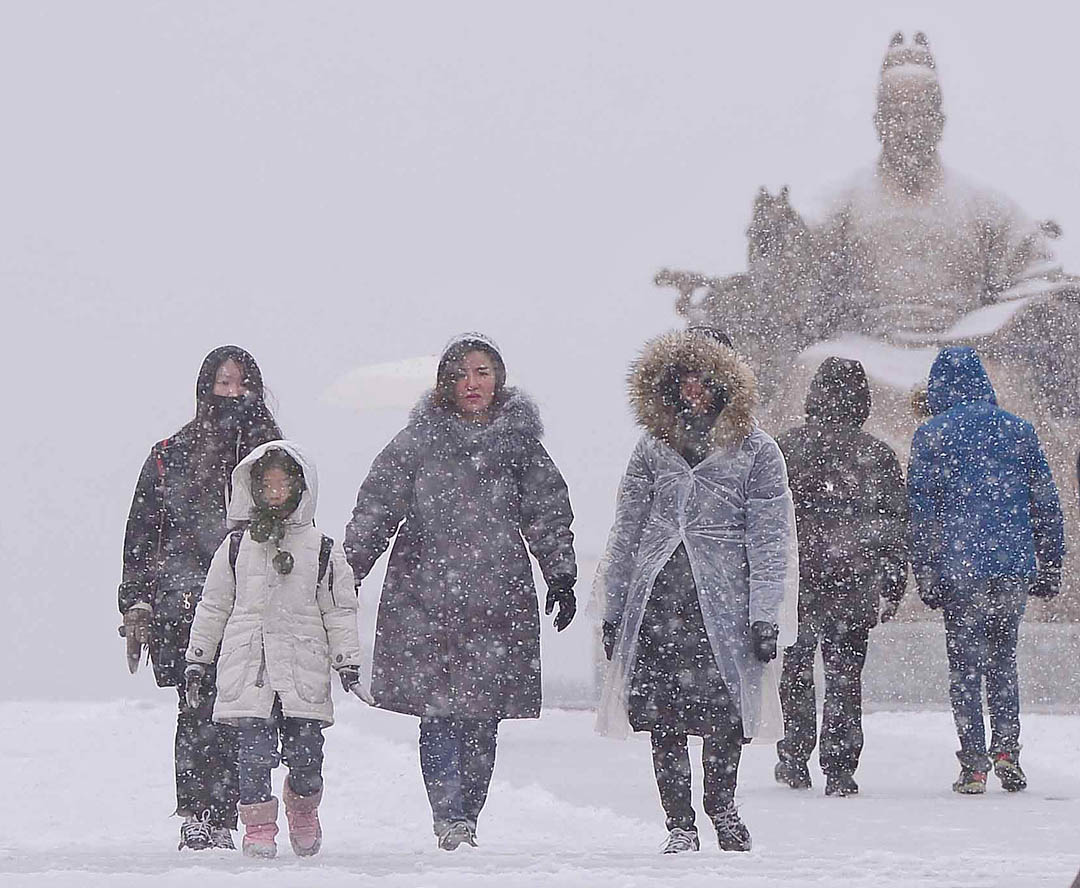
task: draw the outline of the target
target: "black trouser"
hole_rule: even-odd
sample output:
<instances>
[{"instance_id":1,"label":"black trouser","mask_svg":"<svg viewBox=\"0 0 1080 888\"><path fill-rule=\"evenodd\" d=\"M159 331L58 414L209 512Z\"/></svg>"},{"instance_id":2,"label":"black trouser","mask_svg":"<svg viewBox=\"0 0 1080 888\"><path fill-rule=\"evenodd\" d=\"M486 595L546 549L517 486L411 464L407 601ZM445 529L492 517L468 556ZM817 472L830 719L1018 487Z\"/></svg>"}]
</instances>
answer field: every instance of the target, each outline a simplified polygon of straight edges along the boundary
<instances>
[{"instance_id":1,"label":"black trouser","mask_svg":"<svg viewBox=\"0 0 1080 888\"><path fill-rule=\"evenodd\" d=\"M283 761L289 768L288 782L293 792L302 798L314 795L323 788L322 774L324 737L322 721L289 717L283 714L280 698L276 694L269 719L243 718L237 720L239 772L239 799L241 804L253 804L268 801L272 798L271 770Z\"/></svg>"},{"instance_id":2,"label":"black trouser","mask_svg":"<svg viewBox=\"0 0 1080 888\"><path fill-rule=\"evenodd\" d=\"M669 830L677 828L695 829L695 812L692 804L691 771L686 734L657 728L651 732L653 765L662 805L666 815L666 825ZM743 739L740 722L739 730L703 737L704 793L703 804L706 814L713 819L734 800Z\"/></svg>"},{"instance_id":3,"label":"black trouser","mask_svg":"<svg viewBox=\"0 0 1080 888\"><path fill-rule=\"evenodd\" d=\"M199 707L192 709L187 706L183 688L177 688L179 704L174 750L177 799L177 813L201 815L209 810L211 825L236 829L238 796L237 735L234 727L213 723L212 715L216 692L215 670L210 668L202 684L202 699Z\"/></svg>"},{"instance_id":4,"label":"black trouser","mask_svg":"<svg viewBox=\"0 0 1080 888\"><path fill-rule=\"evenodd\" d=\"M869 628L865 623L850 626L845 619L827 618L820 621L818 627L801 631L795 644L784 651L780 690L786 736L776 745L780 760L806 765L817 741L816 706L813 667L815 654L820 636L825 675L825 694L819 755L823 772L830 776L852 775L857 767L863 744L861 675L866 656Z\"/></svg>"}]
</instances>

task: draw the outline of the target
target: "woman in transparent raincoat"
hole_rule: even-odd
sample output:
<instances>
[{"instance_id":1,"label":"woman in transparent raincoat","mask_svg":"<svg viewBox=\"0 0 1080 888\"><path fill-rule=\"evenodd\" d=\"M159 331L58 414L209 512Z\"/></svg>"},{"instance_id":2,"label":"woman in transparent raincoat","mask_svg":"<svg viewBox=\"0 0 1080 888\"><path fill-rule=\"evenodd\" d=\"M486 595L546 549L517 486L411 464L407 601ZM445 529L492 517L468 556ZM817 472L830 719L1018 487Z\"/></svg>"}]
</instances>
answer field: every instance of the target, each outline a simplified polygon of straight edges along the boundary
<instances>
[{"instance_id":1,"label":"woman in transparent raincoat","mask_svg":"<svg viewBox=\"0 0 1080 888\"><path fill-rule=\"evenodd\" d=\"M651 733L654 769L669 832L665 853L699 849L691 797L687 735L703 737L704 805L724 850L750 850L751 838L733 805L741 746L750 738L775 741L784 733L778 690L777 645L791 645L797 634L798 555L794 510L783 456L774 440L757 426L753 418L755 378L717 330L693 328L651 339L632 366L628 377L632 409L645 432L634 451L619 491L615 520L597 579L603 610L604 647L609 662L598 714L599 732L624 737L630 729Z\"/></svg>"}]
</instances>

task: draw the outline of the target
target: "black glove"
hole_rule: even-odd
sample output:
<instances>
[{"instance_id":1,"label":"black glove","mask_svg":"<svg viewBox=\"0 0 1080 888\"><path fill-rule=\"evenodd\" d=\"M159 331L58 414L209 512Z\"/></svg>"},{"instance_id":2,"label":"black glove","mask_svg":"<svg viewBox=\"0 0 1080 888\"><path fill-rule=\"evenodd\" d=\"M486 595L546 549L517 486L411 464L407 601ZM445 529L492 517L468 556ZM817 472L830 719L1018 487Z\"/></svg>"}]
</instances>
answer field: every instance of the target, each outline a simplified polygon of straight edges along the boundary
<instances>
[{"instance_id":1,"label":"black glove","mask_svg":"<svg viewBox=\"0 0 1080 888\"><path fill-rule=\"evenodd\" d=\"M360 681L360 671L359 667L350 665L340 668L338 672L341 683L344 690L353 694L366 703L370 705L374 705L374 700L370 694L365 690Z\"/></svg>"},{"instance_id":2,"label":"black glove","mask_svg":"<svg viewBox=\"0 0 1080 888\"><path fill-rule=\"evenodd\" d=\"M1057 564L1040 566L1036 577L1029 590L1030 595L1038 598L1049 599L1055 598L1060 591L1062 576L1062 566Z\"/></svg>"},{"instance_id":3,"label":"black glove","mask_svg":"<svg viewBox=\"0 0 1080 888\"><path fill-rule=\"evenodd\" d=\"M185 689L185 700L189 709L196 709L200 706L203 697L201 686L206 674L206 667L198 663L188 663L184 671Z\"/></svg>"},{"instance_id":4,"label":"black glove","mask_svg":"<svg viewBox=\"0 0 1080 888\"><path fill-rule=\"evenodd\" d=\"M931 609L937 609L942 608L950 602L953 594L951 581L932 570L920 571L916 569L915 575L920 597L926 606Z\"/></svg>"},{"instance_id":5,"label":"black glove","mask_svg":"<svg viewBox=\"0 0 1080 888\"><path fill-rule=\"evenodd\" d=\"M920 596L927 607L934 610L944 607L951 600L951 593L948 585L942 582L937 582L924 589L920 589Z\"/></svg>"},{"instance_id":6,"label":"black glove","mask_svg":"<svg viewBox=\"0 0 1080 888\"><path fill-rule=\"evenodd\" d=\"M602 625L602 641L606 659L610 661L612 658L617 637L618 631L618 624L613 621L604 621Z\"/></svg>"},{"instance_id":7,"label":"black glove","mask_svg":"<svg viewBox=\"0 0 1080 888\"><path fill-rule=\"evenodd\" d=\"M887 623L895 617L898 611L900 605L899 601L886 598L883 600L879 618L882 624Z\"/></svg>"},{"instance_id":8,"label":"black glove","mask_svg":"<svg viewBox=\"0 0 1080 888\"><path fill-rule=\"evenodd\" d=\"M766 663L776 658L777 654L777 646L778 626L764 621L755 621L751 626L751 638L754 655L761 662Z\"/></svg>"},{"instance_id":9,"label":"black glove","mask_svg":"<svg viewBox=\"0 0 1080 888\"><path fill-rule=\"evenodd\" d=\"M545 613L550 615L556 603L560 606L554 621L555 628L561 632L570 624L576 612L576 600L573 588L573 580L569 578L556 578L549 584L547 593Z\"/></svg>"}]
</instances>

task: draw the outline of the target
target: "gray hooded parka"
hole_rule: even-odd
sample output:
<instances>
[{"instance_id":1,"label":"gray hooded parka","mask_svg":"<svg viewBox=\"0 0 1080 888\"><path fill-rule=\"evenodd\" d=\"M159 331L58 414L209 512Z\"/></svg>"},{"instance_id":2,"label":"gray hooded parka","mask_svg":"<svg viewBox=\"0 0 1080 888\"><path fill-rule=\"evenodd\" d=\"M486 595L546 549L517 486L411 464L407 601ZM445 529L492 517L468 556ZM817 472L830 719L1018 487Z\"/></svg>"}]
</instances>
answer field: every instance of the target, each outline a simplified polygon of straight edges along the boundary
<instances>
[{"instance_id":1,"label":"gray hooded parka","mask_svg":"<svg viewBox=\"0 0 1080 888\"><path fill-rule=\"evenodd\" d=\"M357 578L364 578L396 533L380 601L373 664L372 693L379 707L418 716L449 715L483 718L537 718L541 706L539 614L526 541L547 582L573 583L577 573L570 526L573 518L566 483L540 442L542 427L536 405L521 391L507 387L497 396L492 418L484 424L468 422L426 395L414 409L408 426L378 455L360 489L352 518L346 529L345 550Z\"/></svg>"}]
</instances>

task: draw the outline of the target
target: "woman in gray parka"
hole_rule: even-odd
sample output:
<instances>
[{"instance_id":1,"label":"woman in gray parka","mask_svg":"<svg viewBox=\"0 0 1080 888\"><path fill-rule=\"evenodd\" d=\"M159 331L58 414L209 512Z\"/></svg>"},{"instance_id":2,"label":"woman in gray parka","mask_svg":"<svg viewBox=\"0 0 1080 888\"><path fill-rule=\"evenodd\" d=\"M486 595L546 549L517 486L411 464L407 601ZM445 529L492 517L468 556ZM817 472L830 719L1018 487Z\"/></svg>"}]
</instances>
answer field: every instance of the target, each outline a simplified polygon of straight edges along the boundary
<instances>
[{"instance_id":1,"label":"woman in gray parka","mask_svg":"<svg viewBox=\"0 0 1080 888\"><path fill-rule=\"evenodd\" d=\"M609 663L598 715L600 732L623 737L630 730L650 732L655 773L669 831L664 853L699 850L691 794L687 735L703 736L704 805L724 850L748 851L752 840L733 805L741 747L747 738L776 740L783 732L775 658L777 644L790 645L796 637L798 561L795 515L783 457L777 445L753 420L755 377L716 330L695 328L651 339L630 369L630 401L644 433L632 456L619 491L615 521L597 577L597 590L602 599L604 647Z\"/></svg>"},{"instance_id":2,"label":"woman in gray parka","mask_svg":"<svg viewBox=\"0 0 1080 888\"><path fill-rule=\"evenodd\" d=\"M373 663L372 693L378 707L420 717L420 761L441 849L454 850L463 842L475 845L476 822L486 797L494 765L497 726L502 718L538 718L541 707L539 613L526 544L539 563L547 588L547 614L560 605L554 626L562 631L574 616L576 567L568 492L562 477L540 442L542 427L536 406L522 391L506 386L505 364L494 342L478 333L452 339L440 359L436 387L415 406L408 424L376 458L362 486L345 537L345 552L358 581L365 577L396 532L379 607Z\"/></svg>"}]
</instances>

